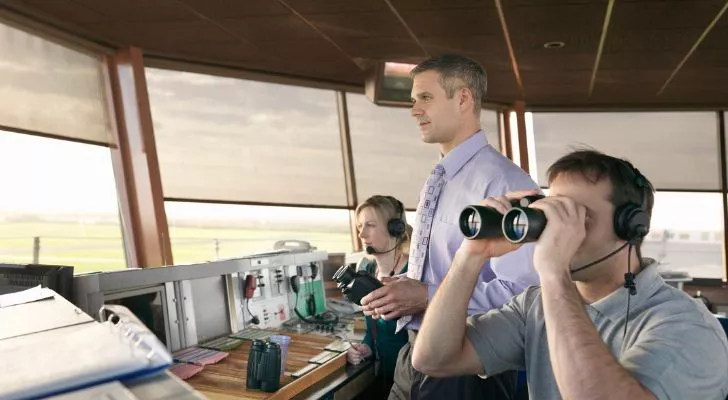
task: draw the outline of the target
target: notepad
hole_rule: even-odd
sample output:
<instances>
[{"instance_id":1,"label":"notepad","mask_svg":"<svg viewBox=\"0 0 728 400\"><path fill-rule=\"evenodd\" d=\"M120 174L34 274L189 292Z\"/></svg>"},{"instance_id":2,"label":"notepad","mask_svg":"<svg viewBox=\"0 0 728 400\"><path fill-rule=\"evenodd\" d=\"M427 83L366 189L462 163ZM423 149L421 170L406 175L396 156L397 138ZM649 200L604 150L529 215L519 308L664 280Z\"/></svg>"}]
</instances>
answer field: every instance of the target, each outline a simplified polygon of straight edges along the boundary
<instances>
[{"instance_id":1,"label":"notepad","mask_svg":"<svg viewBox=\"0 0 728 400\"><path fill-rule=\"evenodd\" d=\"M313 370L319 366L318 364L309 364L304 367L296 371L291 374L291 377L296 378L298 378Z\"/></svg>"},{"instance_id":2,"label":"notepad","mask_svg":"<svg viewBox=\"0 0 728 400\"><path fill-rule=\"evenodd\" d=\"M166 369L172 364L172 358L162 343L123 306L114 306L113 315L118 317L117 322L91 323L73 330L59 330L55 335L52 331L38 336L29 335L12 340L0 341L0 353L2 357L0 364L0 398L19 399L42 397L58 394L116 380L122 380L152 374Z\"/></svg>"},{"instance_id":3,"label":"notepad","mask_svg":"<svg viewBox=\"0 0 728 400\"><path fill-rule=\"evenodd\" d=\"M243 344L243 340L234 338L226 337L215 339L207 342L198 344L199 347L206 348L214 350L223 351L227 352L238 348Z\"/></svg>"},{"instance_id":4,"label":"notepad","mask_svg":"<svg viewBox=\"0 0 728 400\"><path fill-rule=\"evenodd\" d=\"M338 340L331 343L324 348L324 350L332 351L337 352L344 352L351 348L351 344L347 341Z\"/></svg>"},{"instance_id":5,"label":"notepad","mask_svg":"<svg viewBox=\"0 0 728 400\"><path fill-rule=\"evenodd\" d=\"M229 335L229 337L234 338L248 340L253 340L257 339L262 340L267 340L271 336L277 334L277 332L254 328L248 328L243 330Z\"/></svg>"},{"instance_id":6,"label":"notepad","mask_svg":"<svg viewBox=\"0 0 728 400\"><path fill-rule=\"evenodd\" d=\"M216 363L227 357L230 353L203 348L197 348L193 347L174 353L173 356L174 361L194 364L199 365L207 365Z\"/></svg>"},{"instance_id":7,"label":"notepad","mask_svg":"<svg viewBox=\"0 0 728 400\"><path fill-rule=\"evenodd\" d=\"M171 372L175 375L181 379L185 380L189 379L203 370L204 366L199 365L187 364L176 364L170 368L170 372Z\"/></svg>"},{"instance_id":8,"label":"notepad","mask_svg":"<svg viewBox=\"0 0 728 400\"><path fill-rule=\"evenodd\" d=\"M307 361L310 363L321 364L323 364L329 361L338 355L339 353L323 350L325 351L323 351Z\"/></svg>"}]
</instances>

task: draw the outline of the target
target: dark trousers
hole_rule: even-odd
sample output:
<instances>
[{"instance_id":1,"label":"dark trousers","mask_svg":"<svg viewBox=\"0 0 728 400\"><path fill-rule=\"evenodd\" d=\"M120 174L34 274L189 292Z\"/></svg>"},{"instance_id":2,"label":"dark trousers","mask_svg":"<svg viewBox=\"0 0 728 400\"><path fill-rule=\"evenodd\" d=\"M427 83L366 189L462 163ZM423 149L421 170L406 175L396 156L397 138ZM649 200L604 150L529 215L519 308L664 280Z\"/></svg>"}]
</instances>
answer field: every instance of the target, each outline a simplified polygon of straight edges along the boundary
<instances>
[{"instance_id":1,"label":"dark trousers","mask_svg":"<svg viewBox=\"0 0 728 400\"><path fill-rule=\"evenodd\" d=\"M355 397L354 400L381 400L386 399L389 395L393 382L391 378L381 375L377 375L372 383L370 383L366 389Z\"/></svg>"},{"instance_id":2,"label":"dark trousers","mask_svg":"<svg viewBox=\"0 0 728 400\"><path fill-rule=\"evenodd\" d=\"M394 383L390 392L388 400L467 399L513 400L516 389L516 373L511 371L483 379L475 375L458 376L445 378L436 378L428 376L414 369L411 364L411 352L415 334L411 332L409 341L399 352L394 378Z\"/></svg>"}]
</instances>

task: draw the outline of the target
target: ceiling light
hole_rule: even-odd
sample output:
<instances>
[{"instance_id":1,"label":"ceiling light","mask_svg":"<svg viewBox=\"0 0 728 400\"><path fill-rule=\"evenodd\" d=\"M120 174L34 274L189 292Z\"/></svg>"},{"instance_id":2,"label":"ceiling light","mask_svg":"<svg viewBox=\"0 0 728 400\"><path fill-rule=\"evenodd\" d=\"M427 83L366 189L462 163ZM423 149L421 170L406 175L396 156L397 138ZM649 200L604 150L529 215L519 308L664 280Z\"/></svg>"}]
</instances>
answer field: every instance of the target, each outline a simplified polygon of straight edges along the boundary
<instances>
[{"instance_id":1,"label":"ceiling light","mask_svg":"<svg viewBox=\"0 0 728 400\"><path fill-rule=\"evenodd\" d=\"M544 48L549 49L554 49L561 48L565 47L565 43L560 41L553 41L549 42L546 42L543 46Z\"/></svg>"}]
</instances>

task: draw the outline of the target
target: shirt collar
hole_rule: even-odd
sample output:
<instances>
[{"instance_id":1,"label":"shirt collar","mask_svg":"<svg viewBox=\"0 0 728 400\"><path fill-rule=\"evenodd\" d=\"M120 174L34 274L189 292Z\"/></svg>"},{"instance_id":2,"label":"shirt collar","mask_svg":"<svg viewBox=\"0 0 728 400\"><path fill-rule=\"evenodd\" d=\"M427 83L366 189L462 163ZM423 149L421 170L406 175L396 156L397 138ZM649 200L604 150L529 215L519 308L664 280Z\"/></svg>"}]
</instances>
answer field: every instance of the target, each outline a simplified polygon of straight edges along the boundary
<instances>
[{"instance_id":1,"label":"shirt collar","mask_svg":"<svg viewBox=\"0 0 728 400\"><path fill-rule=\"evenodd\" d=\"M480 130L454 148L438 162L444 166L445 174L449 179L456 175L459 171L477 152L488 144L484 131Z\"/></svg>"},{"instance_id":2,"label":"shirt collar","mask_svg":"<svg viewBox=\"0 0 728 400\"><path fill-rule=\"evenodd\" d=\"M652 296L662 285L664 282L657 269L657 263L650 259L644 259L649 264L637 274L635 278L635 284L637 292L630 300L633 306L641 303ZM608 318L614 320L622 316L625 312L627 305L627 288L621 287L602 299L590 305L593 308Z\"/></svg>"}]
</instances>

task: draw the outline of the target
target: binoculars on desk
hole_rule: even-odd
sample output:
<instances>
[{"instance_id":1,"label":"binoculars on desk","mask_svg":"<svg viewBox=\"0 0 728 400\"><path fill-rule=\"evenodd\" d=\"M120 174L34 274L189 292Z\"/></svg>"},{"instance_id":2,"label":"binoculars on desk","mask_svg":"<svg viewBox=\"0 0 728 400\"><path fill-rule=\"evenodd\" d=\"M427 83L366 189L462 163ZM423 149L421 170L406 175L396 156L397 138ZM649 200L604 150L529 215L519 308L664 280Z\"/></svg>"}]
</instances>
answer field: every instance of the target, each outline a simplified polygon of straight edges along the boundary
<instances>
[{"instance_id":1,"label":"binoculars on desk","mask_svg":"<svg viewBox=\"0 0 728 400\"><path fill-rule=\"evenodd\" d=\"M525 196L520 199L511 201L512 208L504 214L490 207L479 205L470 205L463 209L459 217L459 226L461 231L466 238L471 240L475 239L504 237L512 243L519 243L536 241L544 230L547 221L545 215L541 210L529 208L529 204L545 197L541 195Z\"/></svg>"},{"instance_id":2,"label":"binoculars on desk","mask_svg":"<svg viewBox=\"0 0 728 400\"><path fill-rule=\"evenodd\" d=\"M249 389L259 389L266 392L276 392L280 387L281 363L281 349L279 344L272 342L267 343L260 340L254 340L249 351L246 380L246 387Z\"/></svg>"}]
</instances>

